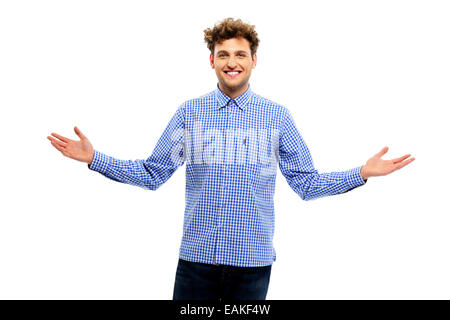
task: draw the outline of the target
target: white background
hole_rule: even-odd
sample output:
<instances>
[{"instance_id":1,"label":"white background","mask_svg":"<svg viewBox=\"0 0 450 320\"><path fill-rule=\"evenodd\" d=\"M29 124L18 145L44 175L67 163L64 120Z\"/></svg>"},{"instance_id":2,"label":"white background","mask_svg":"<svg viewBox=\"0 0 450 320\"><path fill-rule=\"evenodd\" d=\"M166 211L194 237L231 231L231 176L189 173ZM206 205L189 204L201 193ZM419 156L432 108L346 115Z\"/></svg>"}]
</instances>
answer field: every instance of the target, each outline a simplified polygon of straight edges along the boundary
<instances>
[{"instance_id":1,"label":"white background","mask_svg":"<svg viewBox=\"0 0 450 320\"><path fill-rule=\"evenodd\" d=\"M183 223L185 167L180 168L167 183L154 192L115 182L87 168L86 164L66 158L52 146L46 137L53 132L75 139L74 126L78 126L98 150L120 159L147 159L173 113L182 102L214 90L217 80L208 62L209 53L203 40L203 30L226 17L240 18L255 25L261 41L258 53L258 62L250 81L253 91L289 108L320 172L341 171L360 166L386 145L391 149L383 159L391 159L409 153L417 160L389 176L370 178L367 184L348 193L306 202L291 190L279 171L275 197L276 223L274 243L277 255L272 271L267 299L450 299L450 223L448 199L448 110L450 106L450 9L447 1L206 1L1 1L0 6L0 74L1 136L0 299L171 299Z\"/></svg>"}]
</instances>

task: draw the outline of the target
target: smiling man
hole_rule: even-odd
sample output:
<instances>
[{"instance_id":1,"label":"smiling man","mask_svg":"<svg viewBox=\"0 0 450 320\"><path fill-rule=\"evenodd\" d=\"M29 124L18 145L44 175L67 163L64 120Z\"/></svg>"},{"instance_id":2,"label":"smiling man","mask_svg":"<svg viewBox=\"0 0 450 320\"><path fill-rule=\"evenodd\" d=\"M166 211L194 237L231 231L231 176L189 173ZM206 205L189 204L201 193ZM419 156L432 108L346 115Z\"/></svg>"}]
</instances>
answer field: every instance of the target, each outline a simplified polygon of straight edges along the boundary
<instances>
[{"instance_id":1,"label":"smiling man","mask_svg":"<svg viewBox=\"0 0 450 320\"><path fill-rule=\"evenodd\" d=\"M248 88L252 69L256 66L257 59L255 51L258 41L255 34L255 39L251 40L255 48L252 49L249 40L241 37L224 40L220 43L215 43L213 47L210 48L212 52L210 56L210 61L211 67L215 69L219 83L219 87L228 97L235 99L245 92ZM208 39L208 33L205 38Z\"/></svg>"},{"instance_id":2,"label":"smiling man","mask_svg":"<svg viewBox=\"0 0 450 320\"><path fill-rule=\"evenodd\" d=\"M72 140L55 133L48 137L54 147L65 156L88 163L89 168L115 181L154 190L166 182L179 167L186 162L186 203L184 223L173 295L174 299L236 300L247 299L266 299L272 264L277 259L273 246L274 224L274 195L277 165L293 190L305 201L344 193L365 184L369 177L387 175L414 161L410 154L391 160L380 159L388 151L386 147L369 159L366 164L341 172L319 173L314 167L311 155L287 108L257 94L250 89L249 79L257 61L256 53L259 42L254 26L245 23L238 19L229 18L204 31L205 41L210 51L210 63L218 78L217 88L203 96L186 101L178 108L150 156L142 160L119 160L94 149L87 137L75 126L75 133L80 137L79 141Z\"/></svg>"}]
</instances>

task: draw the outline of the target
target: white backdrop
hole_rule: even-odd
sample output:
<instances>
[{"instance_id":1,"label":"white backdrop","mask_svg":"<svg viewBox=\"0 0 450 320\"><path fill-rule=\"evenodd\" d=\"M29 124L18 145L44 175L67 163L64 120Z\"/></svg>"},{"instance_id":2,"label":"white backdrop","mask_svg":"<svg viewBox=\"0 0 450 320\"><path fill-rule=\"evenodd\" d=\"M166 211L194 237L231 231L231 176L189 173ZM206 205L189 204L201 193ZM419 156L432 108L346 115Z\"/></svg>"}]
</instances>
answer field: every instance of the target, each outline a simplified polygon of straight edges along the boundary
<instances>
[{"instance_id":1,"label":"white backdrop","mask_svg":"<svg viewBox=\"0 0 450 320\"><path fill-rule=\"evenodd\" d=\"M181 167L166 184L154 192L115 182L60 154L46 138L52 131L75 139L74 126L78 126L98 150L120 159L147 159L173 113L181 103L215 89L217 79L209 64L203 30L226 17L236 17L255 25L261 40L256 67L249 82L255 92L288 107L310 150L318 172L342 171L361 165L386 145L391 147L384 160L410 153L417 160L389 176L370 178L367 184L348 193L306 202L291 190L279 171L275 197L276 223L274 243L278 258L273 267L267 299L450 299L450 281L448 180L448 110L450 106L450 7L447 1L196 1L89 1L0 1L0 90L2 155L0 159L2 171L0 227L0 299L171 299L183 223L185 166Z\"/></svg>"}]
</instances>

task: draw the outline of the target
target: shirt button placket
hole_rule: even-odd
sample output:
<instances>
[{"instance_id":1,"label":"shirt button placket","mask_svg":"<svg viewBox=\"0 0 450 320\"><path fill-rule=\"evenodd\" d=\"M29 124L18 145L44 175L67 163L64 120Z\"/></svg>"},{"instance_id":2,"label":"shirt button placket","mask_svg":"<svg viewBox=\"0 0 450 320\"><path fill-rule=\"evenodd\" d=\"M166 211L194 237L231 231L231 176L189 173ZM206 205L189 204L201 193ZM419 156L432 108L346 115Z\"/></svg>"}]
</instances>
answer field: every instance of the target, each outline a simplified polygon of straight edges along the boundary
<instances>
[{"instance_id":1,"label":"shirt button placket","mask_svg":"<svg viewBox=\"0 0 450 320\"><path fill-rule=\"evenodd\" d=\"M221 179L221 183L219 192L220 194L219 207L217 221L216 225L218 229L222 227L222 213L224 205L224 201L225 189L227 185L226 174L226 158L225 160L226 154L226 144L227 138L226 134L230 126L232 109L234 104L234 100L230 100L226 107L226 121L224 131L225 133L223 142L225 142L224 147L224 153L223 162L221 165L221 173L220 177ZM217 256L218 252L216 250L216 255L214 263L217 265Z\"/></svg>"},{"instance_id":2,"label":"shirt button placket","mask_svg":"<svg viewBox=\"0 0 450 320\"><path fill-rule=\"evenodd\" d=\"M227 115L226 118L226 122L224 130L224 154L221 173L221 185L220 189L221 197L220 203L219 205L222 209L224 205L224 201L225 189L227 185L226 173L227 169L226 151L227 146L226 144L228 140L227 139L227 134L230 127L231 118L232 110L234 104L234 100L230 100L227 105L226 107L226 111ZM218 226L222 225L221 224L220 217L219 215L219 219Z\"/></svg>"},{"instance_id":3,"label":"shirt button placket","mask_svg":"<svg viewBox=\"0 0 450 320\"><path fill-rule=\"evenodd\" d=\"M220 207L222 208L224 205L224 200L225 190L227 186L227 176L226 174L228 165L226 157L227 157L227 145L228 139L227 135L230 128L231 128L231 124L232 110L234 106L234 100L230 100L227 106L227 115L226 124L224 132L224 155L222 167L222 174L221 178L222 182L221 187L221 198ZM221 224L219 220L219 222L219 227Z\"/></svg>"}]
</instances>

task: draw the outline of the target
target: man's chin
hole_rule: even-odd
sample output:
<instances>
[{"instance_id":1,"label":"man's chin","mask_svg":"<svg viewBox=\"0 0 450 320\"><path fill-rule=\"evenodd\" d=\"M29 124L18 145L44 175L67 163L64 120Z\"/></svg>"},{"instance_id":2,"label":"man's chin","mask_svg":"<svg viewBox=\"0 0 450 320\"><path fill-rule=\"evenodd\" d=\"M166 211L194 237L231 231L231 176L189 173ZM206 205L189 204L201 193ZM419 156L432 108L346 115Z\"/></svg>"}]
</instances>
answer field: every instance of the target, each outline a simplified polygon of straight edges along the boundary
<instances>
[{"instance_id":1,"label":"man's chin","mask_svg":"<svg viewBox=\"0 0 450 320\"><path fill-rule=\"evenodd\" d=\"M247 85L247 83L243 81L239 82L229 81L226 81L222 82L223 87L225 87L229 90L235 91L236 90L240 89L245 86Z\"/></svg>"}]
</instances>

